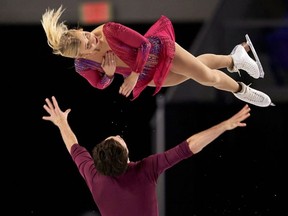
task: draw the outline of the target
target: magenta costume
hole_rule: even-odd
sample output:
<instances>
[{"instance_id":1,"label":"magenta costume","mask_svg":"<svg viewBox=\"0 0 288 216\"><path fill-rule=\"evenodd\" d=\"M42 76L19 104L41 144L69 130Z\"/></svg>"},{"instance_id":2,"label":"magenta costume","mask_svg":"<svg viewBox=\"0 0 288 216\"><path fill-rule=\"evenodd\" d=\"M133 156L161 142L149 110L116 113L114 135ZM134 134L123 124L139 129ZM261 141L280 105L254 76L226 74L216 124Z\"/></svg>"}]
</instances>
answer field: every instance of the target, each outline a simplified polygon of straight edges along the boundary
<instances>
[{"instance_id":1,"label":"magenta costume","mask_svg":"<svg viewBox=\"0 0 288 216\"><path fill-rule=\"evenodd\" d=\"M132 71L140 74L136 85L133 91L133 100L136 99L145 88L151 80L154 80L156 87L154 95L159 92L170 69L172 60L173 60L175 52L175 36L173 27L171 22L166 16L161 16L150 28L144 35L144 36L129 28L118 23L112 22L106 23L103 27L103 32L110 47L115 54L124 62L129 66L129 68L123 67L117 67L115 73L120 74L125 78L130 75ZM109 86L113 80L106 76L102 68L100 63L90 60L82 58L79 58L74 61L76 71L82 76L94 87L99 89L103 89Z\"/></svg>"},{"instance_id":2,"label":"magenta costume","mask_svg":"<svg viewBox=\"0 0 288 216\"><path fill-rule=\"evenodd\" d=\"M102 216L159 216L156 187L159 175L169 168L181 161L193 155L186 141L185 141L180 144L163 153L155 154L136 162L130 162L127 171L122 175L115 177L104 176L98 173L95 167L93 159L87 150L83 147L77 144L74 144L71 149L71 155L80 173L84 179Z\"/></svg>"}]
</instances>

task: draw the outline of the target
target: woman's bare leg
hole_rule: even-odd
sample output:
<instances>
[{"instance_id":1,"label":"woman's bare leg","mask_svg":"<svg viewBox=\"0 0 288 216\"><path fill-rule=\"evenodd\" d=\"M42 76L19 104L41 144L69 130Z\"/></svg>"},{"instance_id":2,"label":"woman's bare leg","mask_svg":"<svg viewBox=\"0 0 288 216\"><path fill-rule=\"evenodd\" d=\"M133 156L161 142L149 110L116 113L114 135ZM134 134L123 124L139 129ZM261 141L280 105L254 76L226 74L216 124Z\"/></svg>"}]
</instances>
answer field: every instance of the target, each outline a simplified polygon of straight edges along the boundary
<instances>
[{"instance_id":1,"label":"woman's bare leg","mask_svg":"<svg viewBox=\"0 0 288 216\"><path fill-rule=\"evenodd\" d=\"M207 54L203 54L196 57L199 60L211 69L215 69L228 68L226 67L232 68L233 66L233 61L231 55L225 55Z\"/></svg>"},{"instance_id":2,"label":"woman's bare leg","mask_svg":"<svg viewBox=\"0 0 288 216\"><path fill-rule=\"evenodd\" d=\"M207 66L212 69L232 68L233 66L233 60L231 55L219 55L213 54L207 53L209 54L203 54L196 57L198 59ZM248 51L249 53L250 49L249 45L245 42L244 42L240 45L242 45L247 53Z\"/></svg>"},{"instance_id":3,"label":"woman's bare leg","mask_svg":"<svg viewBox=\"0 0 288 216\"><path fill-rule=\"evenodd\" d=\"M241 87L236 81L222 71L216 69L212 69L204 63L202 61L208 61L209 58L211 58L211 55L204 56L201 61L190 53L184 49L176 43L176 50L174 59L172 64L171 71L175 73L180 74L194 80L199 83L205 86L209 86L214 87L217 89L226 91L234 93L239 91ZM217 56L217 58L214 57L214 62L209 64L212 68L222 66L229 66L232 60L230 60L224 56L223 60L219 60L220 62L218 66L215 60L222 56Z\"/></svg>"},{"instance_id":4,"label":"woman's bare leg","mask_svg":"<svg viewBox=\"0 0 288 216\"><path fill-rule=\"evenodd\" d=\"M190 78L182 75L181 74L177 74L171 71L170 71L167 76L162 86L165 87L175 86L180 84L186 81L187 80L191 79ZM147 85L150 86L154 87L156 86L153 80Z\"/></svg>"},{"instance_id":5,"label":"woman's bare leg","mask_svg":"<svg viewBox=\"0 0 288 216\"><path fill-rule=\"evenodd\" d=\"M191 79L205 86L211 86L217 89L226 91L231 92L239 99L245 102L253 104L257 106L264 107L274 105L268 95L260 91L251 88L243 83L237 82L233 79L223 72L217 69L211 69L225 66L230 68L230 60L224 56L213 56L209 54L208 55L197 58L176 43L176 50L171 69L170 74L170 81L176 81L177 76L172 75L173 73L178 74ZM248 70L251 65L253 70L249 71L257 72L257 64L250 59L244 56L240 56L240 59L235 60L240 49L242 55L243 53L243 47L236 46L236 54L232 54L233 63L237 62L238 66L241 70L248 63L246 62L250 60ZM212 58L211 62L208 62L209 58ZM218 57L219 63L215 61ZM258 75L252 73L248 75Z\"/></svg>"}]
</instances>

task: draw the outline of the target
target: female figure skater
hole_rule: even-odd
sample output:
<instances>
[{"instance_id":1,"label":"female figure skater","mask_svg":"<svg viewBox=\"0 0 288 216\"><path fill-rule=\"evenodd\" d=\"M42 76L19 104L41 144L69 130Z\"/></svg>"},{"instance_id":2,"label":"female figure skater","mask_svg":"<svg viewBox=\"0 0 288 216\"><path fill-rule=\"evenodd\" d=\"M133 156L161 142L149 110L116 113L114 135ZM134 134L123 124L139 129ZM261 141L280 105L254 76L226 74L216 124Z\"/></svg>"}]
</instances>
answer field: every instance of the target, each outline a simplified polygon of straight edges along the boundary
<instances>
[{"instance_id":1,"label":"female figure skater","mask_svg":"<svg viewBox=\"0 0 288 216\"><path fill-rule=\"evenodd\" d=\"M226 68L231 72L236 72L240 73L239 70L244 70L251 76L255 78L263 77L263 72L256 62L247 53L245 48L254 50L251 43L236 46L230 55L225 55L205 54L195 57L175 42L174 30L171 22L166 16L161 16L143 36L139 33L119 23L111 22L96 27L91 33L82 29L69 29L63 20L63 22L58 21L64 10L61 5L57 10L51 9L47 9L42 16L41 22L47 37L48 44L53 50L54 54L66 57L73 58L76 71L83 77L94 87L99 89L103 89L109 86L113 82L114 73L120 74L124 77L124 81L118 92L128 98L132 91L133 96L132 100L136 99L147 86L156 87L154 95L163 87L174 86L180 84L189 79L194 80L200 84L233 93L236 97L245 102L262 107L266 107L273 104L269 96L262 92L254 89L241 82L237 82L226 74L218 69L222 68Z\"/></svg>"}]
</instances>

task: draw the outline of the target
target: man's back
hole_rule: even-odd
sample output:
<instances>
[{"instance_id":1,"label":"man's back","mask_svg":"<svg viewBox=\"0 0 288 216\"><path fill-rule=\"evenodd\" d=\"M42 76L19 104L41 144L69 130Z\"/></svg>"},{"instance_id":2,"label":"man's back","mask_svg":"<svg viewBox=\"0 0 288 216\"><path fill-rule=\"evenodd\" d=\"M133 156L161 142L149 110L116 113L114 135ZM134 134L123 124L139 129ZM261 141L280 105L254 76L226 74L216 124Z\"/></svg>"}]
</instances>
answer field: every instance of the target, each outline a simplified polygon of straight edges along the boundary
<instances>
[{"instance_id":1,"label":"man's back","mask_svg":"<svg viewBox=\"0 0 288 216\"><path fill-rule=\"evenodd\" d=\"M79 145L72 145L71 154L81 174L84 178L91 192L95 202L99 209L102 216L113 216L117 215L130 216L158 216L158 211L157 194L156 192L157 180L160 174L167 169L182 160L192 155L187 144L185 142L161 154L152 155L137 162L130 162L127 171L122 175L115 177L106 176L99 174L95 168L93 160L87 150Z\"/></svg>"}]
</instances>

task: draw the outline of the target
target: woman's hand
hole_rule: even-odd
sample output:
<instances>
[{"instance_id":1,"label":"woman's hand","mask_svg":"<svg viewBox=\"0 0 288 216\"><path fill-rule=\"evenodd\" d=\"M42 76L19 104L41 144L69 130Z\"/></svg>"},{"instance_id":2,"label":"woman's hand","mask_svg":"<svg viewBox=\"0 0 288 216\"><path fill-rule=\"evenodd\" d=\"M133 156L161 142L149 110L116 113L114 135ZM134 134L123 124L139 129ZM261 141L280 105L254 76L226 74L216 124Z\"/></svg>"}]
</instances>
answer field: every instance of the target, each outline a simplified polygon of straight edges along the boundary
<instances>
[{"instance_id":1,"label":"woman's hand","mask_svg":"<svg viewBox=\"0 0 288 216\"><path fill-rule=\"evenodd\" d=\"M108 51L104 54L106 55L103 57L102 63L101 65L105 73L109 78L113 78L114 74L116 70L116 60L115 55L112 51Z\"/></svg>"},{"instance_id":2,"label":"woman's hand","mask_svg":"<svg viewBox=\"0 0 288 216\"><path fill-rule=\"evenodd\" d=\"M136 84L138 80L139 74L135 72L133 72L126 78L125 79L119 90L119 93L127 97L130 95L136 85Z\"/></svg>"}]
</instances>

